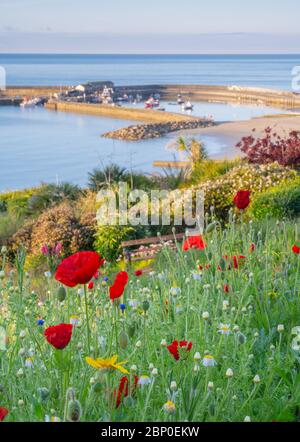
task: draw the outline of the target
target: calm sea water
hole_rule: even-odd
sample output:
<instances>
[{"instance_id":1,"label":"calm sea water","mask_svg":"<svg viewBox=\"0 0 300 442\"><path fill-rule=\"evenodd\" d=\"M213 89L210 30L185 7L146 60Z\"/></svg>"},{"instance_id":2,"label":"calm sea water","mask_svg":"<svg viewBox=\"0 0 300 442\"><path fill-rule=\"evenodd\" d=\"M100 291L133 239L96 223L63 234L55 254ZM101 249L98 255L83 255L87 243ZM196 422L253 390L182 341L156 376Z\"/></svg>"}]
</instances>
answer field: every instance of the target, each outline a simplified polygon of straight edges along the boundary
<instances>
[{"instance_id":1,"label":"calm sea water","mask_svg":"<svg viewBox=\"0 0 300 442\"><path fill-rule=\"evenodd\" d=\"M132 122L74 114L57 113L41 109L24 109L8 107L0 107L0 190L23 188L44 182L69 181L86 186L88 174L94 167L102 167L110 162L114 162L132 169L147 172L153 171L152 164L154 160L172 160L175 154L168 147L179 135L171 134L163 138L135 143L100 138L104 132L117 129ZM250 86L262 86L283 89L290 89L291 70L294 65L300 64L300 56L285 55L255 56L211 56L205 55L163 56L67 55L0 55L0 64L6 68L8 85L52 85L75 84L95 80L111 80L118 84L182 83L201 84L238 84ZM277 110L262 107L225 105L209 103L195 103L194 115L204 116L211 115L218 121L242 120L272 112L276 114ZM211 156L218 157L230 147L225 140L207 137L202 137ZM168 110L179 112L179 108L168 103L161 103Z\"/></svg>"},{"instance_id":2,"label":"calm sea water","mask_svg":"<svg viewBox=\"0 0 300 442\"><path fill-rule=\"evenodd\" d=\"M21 188L36 185L42 182L70 181L84 186L87 182L88 174L94 167L101 167L113 162L132 169L147 172L153 172L152 164L154 160L174 160L174 151L168 146L174 142L179 135L174 133L162 138L137 142L128 142L103 138L101 136L104 132L117 129L133 123L129 121L104 118L67 113L56 113L42 108L26 109L15 107L0 107L0 190ZM237 106L208 103L196 103L194 115L212 115L218 120L222 121L246 119L271 112L279 112L275 109L246 106ZM224 140L207 136L202 138L212 158L217 157L230 148ZM178 111L178 107L162 103L167 108Z\"/></svg>"},{"instance_id":3,"label":"calm sea water","mask_svg":"<svg viewBox=\"0 0 300 442\"><path fill-rule=\"evenodd\" d=\"M257 86L291 90L292 77L291 72L293 67L300 64L300 55L75 55L28 55L0 54L0 65L6 69L8 85L57 85L76 84L96 80L110 80L119 85L148 84L208 84L225 85L234 84L248 86Z\"/></svg>"}]
</instances>

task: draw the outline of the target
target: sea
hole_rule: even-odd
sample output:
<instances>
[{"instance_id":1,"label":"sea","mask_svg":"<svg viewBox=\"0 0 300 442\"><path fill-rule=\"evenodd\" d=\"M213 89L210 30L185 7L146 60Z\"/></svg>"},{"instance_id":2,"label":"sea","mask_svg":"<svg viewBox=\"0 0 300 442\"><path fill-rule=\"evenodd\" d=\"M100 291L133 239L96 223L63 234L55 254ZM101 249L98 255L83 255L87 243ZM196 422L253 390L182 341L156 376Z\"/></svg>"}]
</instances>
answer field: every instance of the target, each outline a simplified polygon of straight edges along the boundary
<instances>
[{"instance_id":1,"label":"sea","mask_svg":"<svg viewBox=\"0 0 300 442\"><path fill-rule=\"evenodd\" d=\"M128 121L75 114L57 113L40 108L30 109L2 106L0 110L0 192L9 189L19 189L37 185L43 182L60 182L69 181L83 186L87 185L88 175L94 168L102 168L112 162L119 164L131 170L147 173L161 173L152 166L154 160L173 160L175 153L173 147L176 140L176 134L171 134L159 139L136 142L127 142L102 138L102 133L135 123ZM292 71L295 66L300 66L300 55L92 55L70 54L66 55L36 54L0 54L0 67L5 69L7 86L38 85L76 85L91 81L113 81L115 85L170 84L235 85L270 88L281 90L292 90ZM195 103L193 114L199 116L212 115L216 121L235 121L282 111L262 106L231 105L212 103ZM228 141L220 138L206 136L201 138L212 158L217 157L233 146L228 146ZM160 103L169 110L180 111L169 103Z\"/></svg>"}]
</instances>

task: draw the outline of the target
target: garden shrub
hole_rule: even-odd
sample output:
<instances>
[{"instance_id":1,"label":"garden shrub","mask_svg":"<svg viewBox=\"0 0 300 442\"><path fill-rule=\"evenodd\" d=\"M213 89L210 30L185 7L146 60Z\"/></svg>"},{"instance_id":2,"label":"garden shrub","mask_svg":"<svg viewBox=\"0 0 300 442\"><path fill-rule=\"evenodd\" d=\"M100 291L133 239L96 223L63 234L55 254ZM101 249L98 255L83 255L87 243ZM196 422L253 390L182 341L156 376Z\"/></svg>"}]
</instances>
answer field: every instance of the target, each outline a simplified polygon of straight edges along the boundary
<instances>
[{"instance_id":1,"label":"garden shrub","mask_svg":"<svg viewBox=\"0 0 300 442\"><path fill-rule=\"evenodd\" d=\"M251 190L251 199L255 195L281 183L283 183L295 178L297 174L295 171L281 166L277 163L263 165L253 165L245 164L234 168L224 175L216 179L207 181L195 187L204 190L205 194L205 210L208 211L213 205L216 216L221 219L225 219L229 210L233 204L233 198L238 189Z\"/></svg>"},{"instance_id":2,"label":"garden shrub","mask_svg":"<svg viewBox=\"0 0 300 442\"><path fill-rule=\"evenodd\" d=\"M42 245L46 244L50 247L54 247L57 243L61 242L63 246L62 254L65 256L80 250L90 249L92 245L94 231L88 224L84 225L77 217L74 209L67 201L57 206L50 208L45 211L34 221L27 222L12 238L12 250L15 252L20 245L25 246L29 253L35 255L40 254Z\"/></svg>"},{"instance_id":3,"label":"garden shrub","mask_svg":"<svg viewBox=\"0 0 300 442\"><path fill-rule=\"evenodd\" d=\"M300 178L298 178L288 183L287 183L276 186L263 193L256 196L251 206L251 213L254 219L262 219L268 217L279 219L285 217L290 217L294 218L300 216Z\"/></svg>"},{"instance_id":4,"label":"garden shrub","mask_svg":"<svg viewBox=\"0 0 300 442\"><path fill-rule=\"evenodd\" d=\"M123 241L129 239L130 234L134 233L134 229L130 226L108 225L107 226L103 225L98 227L95 237L94 247L96 251L98 251L100 255L104 257L107 261L112 262L116 261L122 252L121 243Z\"/></svg>"}]
</instances>

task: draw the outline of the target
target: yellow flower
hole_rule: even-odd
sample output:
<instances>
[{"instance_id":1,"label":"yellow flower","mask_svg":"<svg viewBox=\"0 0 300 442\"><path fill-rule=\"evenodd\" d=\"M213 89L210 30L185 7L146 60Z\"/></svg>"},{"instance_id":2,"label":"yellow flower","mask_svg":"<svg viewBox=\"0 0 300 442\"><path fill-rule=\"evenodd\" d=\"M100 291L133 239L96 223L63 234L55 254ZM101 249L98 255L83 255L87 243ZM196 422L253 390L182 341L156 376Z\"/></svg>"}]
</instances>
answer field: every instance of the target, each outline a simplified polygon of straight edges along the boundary
<instances>
[{"instance_id":1,"label":"yellow flower","mask_svg":"<svg viewBox=\"0 0 300 442\"><path fill-rule=\"evenodd\" d=\"M86 362L94 368L102 370L107 370L111 369L118 370L121 372L125 374L126 374L130 373L121 365L123 365L128 361L118 362L117 361L118 357L117 355L113 355L112 357L104 359L102 358L97 358L96 360L90 357L86 357Z\"/></svg>"}]
</instances>

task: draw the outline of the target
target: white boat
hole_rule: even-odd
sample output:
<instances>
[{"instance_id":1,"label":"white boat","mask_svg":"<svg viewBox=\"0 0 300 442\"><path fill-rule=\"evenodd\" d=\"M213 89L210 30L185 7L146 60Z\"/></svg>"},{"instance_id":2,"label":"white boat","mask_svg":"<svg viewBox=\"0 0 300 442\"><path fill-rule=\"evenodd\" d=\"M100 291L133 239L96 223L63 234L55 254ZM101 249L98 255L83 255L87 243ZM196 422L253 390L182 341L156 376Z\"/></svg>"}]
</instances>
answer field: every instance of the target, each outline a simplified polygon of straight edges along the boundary
<instances>
[{"instance_id":1,"label":"white boat","mask_svg":"<svg viewBox=\"0 0 300 442\"><path fill-rule=\"evenodd\" d=\"M184 111L193 110L193 104L189 101L185 102L182 105L182 110Z\"/></svg>"},{"instance_id":2,"label":"white boat","mask_svg":"<svg viewBox=\"0 0 300 442\"><path fill-rule=\"evenodd\" d=\"M28 97L24 97L23 101L20 104L21 107L26 108L32 108L42 103L40 98L36 98L30 99Z\"/></svg>"}]
</instances>

